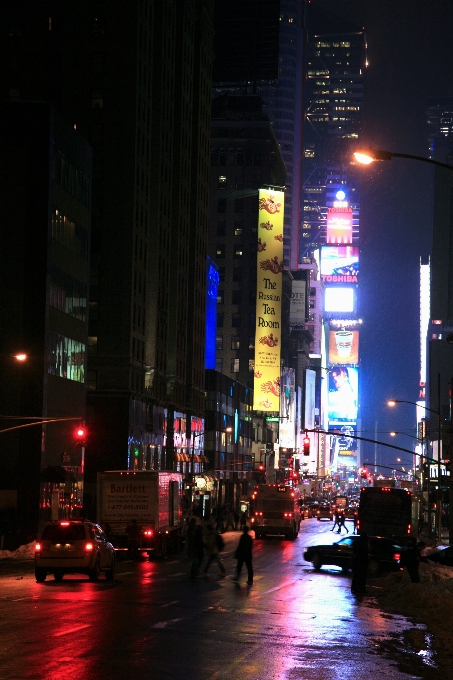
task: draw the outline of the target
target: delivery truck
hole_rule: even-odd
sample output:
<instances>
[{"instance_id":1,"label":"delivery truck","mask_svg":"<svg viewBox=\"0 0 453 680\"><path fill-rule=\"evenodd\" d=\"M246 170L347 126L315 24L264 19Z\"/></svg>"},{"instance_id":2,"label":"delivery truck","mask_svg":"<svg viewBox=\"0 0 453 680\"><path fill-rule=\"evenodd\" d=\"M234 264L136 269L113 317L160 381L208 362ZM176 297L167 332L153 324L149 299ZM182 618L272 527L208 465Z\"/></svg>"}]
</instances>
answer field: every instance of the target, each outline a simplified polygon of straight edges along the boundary
<instances>
[{"instance_id":1,"label":"delivery truck","mask_svg":"<svg viewBox=\"0 0 453 680\"><path fill-rule=\"evenodd\" d=\"M251 525L255 532L255 538L261 538L268 534L284 534L286 539L293 540L298 536L301 518L299 501L300 497L299 489L284 485L270 484L255 485L251 500Z\"/></svg>"},{"instance_id":2,"label":"delivery truck","mask_svg":"<svg viewBox=\"0 0 453 680\"><path fill-rule=\"evenodd\" d=\"M358 512L358 527L359 533L366 533L370 536L380 536L397 539L403 542L410 536L416 536L418 532L419 500L408 490L389 487L363 487L361 491Z\"/></svg>"},{"instance_id":3,"label":"delivery truck","mask_svg":"<svg viewBox=\"0 0 453 680\"><path fill-rule=\"evenodd\" d=\"M118 470L98 473L97 484L97 520L108 534L117 552L133 551L163 557L179 551L183 518L182 474L170 471L138 471Z\"/></svg>"}]
</instances>

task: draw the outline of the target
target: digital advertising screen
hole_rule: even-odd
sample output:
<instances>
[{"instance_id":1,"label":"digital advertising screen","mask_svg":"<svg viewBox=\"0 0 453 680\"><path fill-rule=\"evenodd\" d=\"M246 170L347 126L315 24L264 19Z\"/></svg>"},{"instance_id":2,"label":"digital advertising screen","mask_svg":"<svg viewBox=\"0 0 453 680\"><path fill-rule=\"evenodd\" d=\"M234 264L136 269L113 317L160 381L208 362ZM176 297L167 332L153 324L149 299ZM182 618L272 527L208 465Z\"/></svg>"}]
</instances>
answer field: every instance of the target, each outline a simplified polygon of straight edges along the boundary
<instances>
[{"instance_id":1,"label":"digital advertising screen","mask_svg":"<svg viewBox=\"0 0 453 680\"><path fill-rule=\"evenodd\" d=\"M321 246L321 265L320 267L321 277L324 282L331 283L345 282L350 283L357 283L359 271L359 248L354 246L345 245L341 246Z\"/></svg>"},{"instance_id":2,"label":"digital advertising screen","mask_svg":"<svg viewBox=\"0 0 453 680\"><path fill-rule=\"evenodd\" d=\"M350 287L326 287L325 291L324 310L326 312L331 312L352 313L355 307L354 292L354 288Z\"/></svg>"},{"instance_id":3,"label":"digital advertising screen","mask_svg":"<svg viewBox=\"0 0 453 680\"><path fill-rule=\"evenodd\" d=\"M356 422L358 415L358 369L347 366L335 366L329 373L328 412L329 428L330 426L330 421L347 421L351 423Z\"/></svg>"},{"instance_id":4,"label":"digital advertising screen","mask_svg":"<svg viewBox=\"0 0 453 680\"><path fill-rule=\"evenodd\" d=\"M339 364L354 365L358 363L359 357L359 331L342 328L337 330L329 330L329 341L328 362L331 364Z\"/></svg>"},{"instance_id":5,"label":"digital advertising screen","mask_svg":"<svg viewBox=\"0 0 453 680\"><path fill-rule=\"evenodd\" d=\"M348 207L328 208L327 219L327 226L326 243L331 244L352 244L352 229L353 217L352 208Z\"/></svg>"}]
</instances>

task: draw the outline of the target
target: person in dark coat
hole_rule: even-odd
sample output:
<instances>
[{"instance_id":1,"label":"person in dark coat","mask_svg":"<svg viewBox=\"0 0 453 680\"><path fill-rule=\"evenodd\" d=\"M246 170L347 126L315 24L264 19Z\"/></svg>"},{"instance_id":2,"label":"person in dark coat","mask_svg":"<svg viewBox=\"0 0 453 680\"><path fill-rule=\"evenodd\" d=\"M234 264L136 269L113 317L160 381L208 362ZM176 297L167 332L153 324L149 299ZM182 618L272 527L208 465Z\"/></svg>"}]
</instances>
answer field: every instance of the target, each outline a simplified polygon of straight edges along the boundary
<instances>
[{"instance_id":1,"label":"person in dark coat","mask_svg":"<svg viewBox=\"0 0 453 680\"><path fill-rule=\"evenodd\" d=\"M345 527L346 532L349 533L349 531L345 523L345 513L340 511L338 515L338 529L337 533L341 534L341 529Z\"/></svg>"},{"instance_id":2,"label":"person in dark coat","mask_svg":"<svg viewBox=\"0 0 453 680\"><path fill-rule=\"evenodd\" d=\"M240 538L234 555L237 560L236 574L233 580L238 581L244 562L247 568L248 576L247 584L251 585L253 582L253 575L254 577L252 562L252 557L253 541L249 533L248 525L243 525L243 532Z\"/></svg>"},{"instance_id":3,"label":"person in dark coat","mask_svg":"<svg viewBox=\"0 0 453 680\"><path fill-rule=\"evenodd\" d=\"M362 533L357 540L354 541L353 546L352 569L351 594L362 596L366 593L366 581L368 565L368 536L366 533Z\"/></svg>"},{"instance_id":4,"label":"person in dark coat","mask_svg":"<svg viewBox=\"0 0 453 680\"><path fill-rule=\"evenodd\" d=\"M413 536L408 539L407 547L403 555L403 564L406 568L413 583L419 583L420 581L419 571L420 555L420 549L421 545L417 545L417 541Z\"/></svg>"},{"instance_id":5,"label":"person in dark coat","mask_svg":"<svg viewBox=\"0 0 453 680\"><path fill-rule=\"evenodd\" d=\"M196 579L199 574L200 569L204 556L204 545L203 540L202 525L197 523L195 517L192 517L189 522L188 533L187 531L188 546L187 550L189 559L193 560L191 561L190 579Z\"/></svg>"}]
</instances>

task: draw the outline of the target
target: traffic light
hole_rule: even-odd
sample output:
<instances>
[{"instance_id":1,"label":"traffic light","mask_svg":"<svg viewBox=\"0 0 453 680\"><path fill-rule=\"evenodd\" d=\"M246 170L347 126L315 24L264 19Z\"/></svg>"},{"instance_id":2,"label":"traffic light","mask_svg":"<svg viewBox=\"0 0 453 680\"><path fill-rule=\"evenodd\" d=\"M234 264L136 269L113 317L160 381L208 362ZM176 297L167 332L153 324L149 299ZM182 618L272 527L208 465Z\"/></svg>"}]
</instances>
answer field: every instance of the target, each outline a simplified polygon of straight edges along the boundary
<instances>
[{"instance_id":1,"label":"traffic light","mask_svg":"<svg viewBox=\"0 0 453 680\"><path fill-rule=\"evenodd\" d=\"M360 471L360 475L363 479L367 479L368 473L367 469L366 468L362 468Z\"/></svg>"},{"instance_id":2,"label":"traffic light","mask_svg":"<svg viewBox=\"0 0 453 680\"><path fill-rule=\"evenodd\" d=\"M75 432L76 446L77 447L85 447L86 445L86 430L85 426L78 426Z\"/></svg>"},{"instance_id":3,"label":"traffic light","mask_svg":"<svg viewBox=\"0 0 453 680\"><path fill-rule=\"evenodd\" d=\"M261 462L259 465L259 471L262 471L260 472L264 471L264 466Z\"/></svg>"},{"instance_id":4,"label":"traffic light","mask_svg":"<svg viewBox=\"0 0 453 680\"><path fill-rule=\"evenodd\" d=\"M307 432L306 434L303 441L303 452L304 456L309 456L310 454L310 437L309 439Z\"/></svg>"},{"instance_id":5,"label":"traffic light","mask_svg":"<svg viewBox=\"0 0 453 680\"><path fill-rule=\"evenodd\" d=\"M293 469L294 465L294 459L291 457L287 459L287 462L288 468Z\"/></svg>"}]
</instances>

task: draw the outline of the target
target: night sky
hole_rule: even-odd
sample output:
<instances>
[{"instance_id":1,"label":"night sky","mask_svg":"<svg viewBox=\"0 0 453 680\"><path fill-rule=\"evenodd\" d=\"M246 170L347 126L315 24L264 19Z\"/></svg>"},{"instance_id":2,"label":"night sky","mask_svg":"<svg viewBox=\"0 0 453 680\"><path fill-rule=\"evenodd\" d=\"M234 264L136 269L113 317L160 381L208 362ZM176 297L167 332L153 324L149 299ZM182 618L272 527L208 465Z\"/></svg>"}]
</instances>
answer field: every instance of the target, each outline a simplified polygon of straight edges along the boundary
<instances>
[{"instance_id":1,"label":"night sky","mask_svg":"<svg viewBox=\"0 0 453 680\"><path fill-rule=\"evenodd\" d=\"M361 375L360 398L363 436L373 438L376 428L379 440L412 449L411 438L400 436L397 441L385 434L392 430L403 431L415 435L415 408L405 403L389 410L385 399L392 397L410 401L418 400L419 363L419 261L430 256L432 231L433 168L420 162L402 159L364 167L361 195L360 246L361 252L359 293L360 315L363 320L361 343ZM429 98L453 95L453 1L447 0L314 0L318 6L351 20L364 27L367 36L369 65L366 76L364 118L361 145L426 157L428 153L427 128L425 114ZM377 452L378 462L392 465L398 453L382 447ZM363 460L374 460L374 444L365 444L362 450Z\"/></svg>"}]
</instances>

